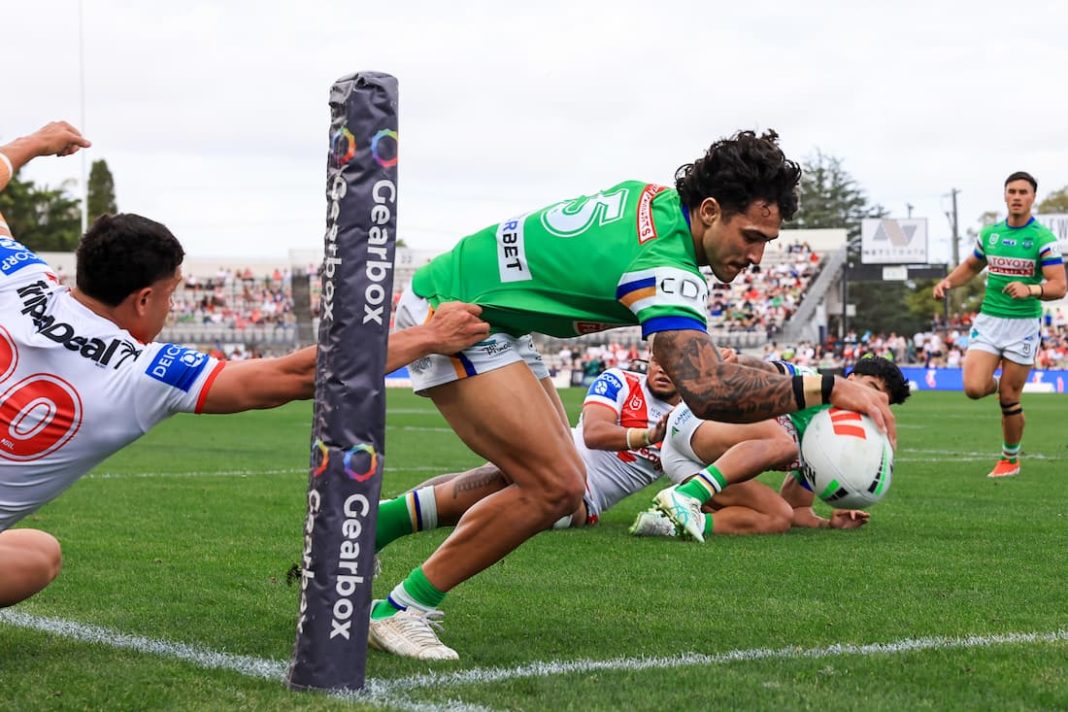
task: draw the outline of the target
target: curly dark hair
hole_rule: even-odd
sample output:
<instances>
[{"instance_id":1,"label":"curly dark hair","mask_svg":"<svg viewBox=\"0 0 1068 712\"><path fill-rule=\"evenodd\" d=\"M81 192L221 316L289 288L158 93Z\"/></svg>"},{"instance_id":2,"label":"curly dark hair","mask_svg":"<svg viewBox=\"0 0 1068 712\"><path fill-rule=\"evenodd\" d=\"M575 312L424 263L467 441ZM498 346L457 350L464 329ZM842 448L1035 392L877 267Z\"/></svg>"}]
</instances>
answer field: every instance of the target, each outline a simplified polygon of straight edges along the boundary
<instances>
[{"instance_id":1,"label":"curly dark hair","mask_svg":"<svg viewBox=\"0 0 1068 712\"><path fill-rule=\"evenodd\" d=\"M799 164L786 158L778 144L778 134L772 129L759 136L753 131L739 131L730 137L714 142L701 158L676 170L676 188L684 205L692 209L698 207L705 198L712 197L719 203L726 217L745 211L753 201L759 200L778 205L783 221L792 219L798 208L798 185L803 171Z\"/></svg>"},{"instance_id":2,"label":"curly dark hair","mask_svg":"<svg viewBox=\"0 0 1068 712\"><path fill-rule=\"evenodd\" d=\"M103 215L96 219L82 238L76 252L76 285L81 292L110 306L118 306L132 293L174 274L184 259L184 251L176 237L162 224L135 214Z\"/></svg>"},{"instance_id":3,"label":"curly dark hair","mask_svg":"<svg viewBox=\"0 0 1068 712\"><path fill-rule=\"evenodd\" d=\"M885 358L868 355L857 361L850 373L881 378L885 384L890 404L895 405L904 403L912 394L908 383L898 366L891 361Z\"/></svg>"}]
</instances>

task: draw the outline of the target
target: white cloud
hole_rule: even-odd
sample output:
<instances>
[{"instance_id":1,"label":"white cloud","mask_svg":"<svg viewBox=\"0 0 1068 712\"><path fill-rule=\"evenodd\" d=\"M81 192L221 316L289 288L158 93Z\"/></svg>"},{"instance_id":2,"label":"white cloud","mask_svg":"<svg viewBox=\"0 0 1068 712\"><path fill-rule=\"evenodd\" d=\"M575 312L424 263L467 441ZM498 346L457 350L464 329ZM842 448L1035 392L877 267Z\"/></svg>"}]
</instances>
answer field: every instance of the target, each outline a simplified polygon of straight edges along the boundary
<instances>
[{"instance_id":1,"label":"white cloud","mask_svg":"<svg viewBox=\"0 0 1068 712\"><path fill-rule=\"evenodd\" d=\"M114 174L120 207L169 223L193 255L285 254L289 248L318 248L322 239L329 86L339 76L361 69L389 70L401 80L400 234L415 246L444 249L464 234L514 213L630 178L669 182L677 166L694 158L714 139L743 127L776 128L788 153L801 158L817 149L840 158L873 200L902 215L908 202L929 218L932 238L945 241L948 189L959 187L961 220L966 227L984 210L1001 208L1001 181L1011 170L1028 169L1040 179L1040 192L1068 184L1068 149L1062 140L1065 100L1059 87L1068 52L1059 35L1068 20L1068 9L1055 2L1031 3L1025 8L974 2L869 4L832 1L735 5L695 2L543 2L515 8L503 3L189 2L173 5L115 0L85 0L86 133L96 142L88 158L106 158ZM3 0L5 86L0 137L7 139L57 117L80 122L77 1L30 3ZM81 174L79 160L40 159L27 170L29 177L52 183Z\"/></svg>"}]
</instances>

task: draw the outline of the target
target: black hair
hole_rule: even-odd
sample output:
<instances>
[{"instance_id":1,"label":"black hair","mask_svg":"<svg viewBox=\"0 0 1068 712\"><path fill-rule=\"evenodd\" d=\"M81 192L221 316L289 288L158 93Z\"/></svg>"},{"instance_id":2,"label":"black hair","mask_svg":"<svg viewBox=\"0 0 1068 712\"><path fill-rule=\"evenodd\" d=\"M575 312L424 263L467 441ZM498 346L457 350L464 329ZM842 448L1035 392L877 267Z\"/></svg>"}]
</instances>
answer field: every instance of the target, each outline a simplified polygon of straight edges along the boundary
<instances>
[{"instance_id":1,"label":"black hair","mask_svg":"<svg viewBox=\"0 0 1068 712\"><path fill-rule=\"evenodd\" d=\"M176 237L162 224L135 214L103 215L96 219L82 238L76 252L76 284L81 292L109 306L118 306L132 293L151 285L161 279L174 275L184 258L184 251Z\"/></svg>"},{"instance_id":2,"label":"black hair","mask_svg":"<svg viewBox=\"0 0 1068 712\"><path fill-rule=\"evenodd\" d=\"M898 366L886 358L868 355L858 360L849 374L870 376L882 379L885 384L890 404L895 405L901 404L910 397L911 391L908 383Z\"/></svg>"},{"instance_id":3,"label":"black hair","mask_svg":"<svg viewBox=\"0 0 1068 712\"><path fill-rule=\"evenodd\" d=\"M692 209L698 207L705 198L712 197L720 204L725 216L745 212L753 201L759 200L778 205L783 221L792 219L798 208L798 185L802 171L798 163L787 159L778 145L778 134L773 130L769 130L758 137L754 131L739 131L729 138L714 142L701 158L676 170L676 188L684 205Z\"/></svg>"},{"instance_id":4,"label":"black hair","mask_svg":"<svg viewBox=\"0 0 1068 712\"><path fill-rule=\"evenodd\" d=\"M1033 191L1037 192L1037 181L1032 175L1024 171L1017 171L1008 176L1004 185L1006 186L1010 183L1019 180L1026 180L1032 187Z\"/></svg>"}]
</instances>

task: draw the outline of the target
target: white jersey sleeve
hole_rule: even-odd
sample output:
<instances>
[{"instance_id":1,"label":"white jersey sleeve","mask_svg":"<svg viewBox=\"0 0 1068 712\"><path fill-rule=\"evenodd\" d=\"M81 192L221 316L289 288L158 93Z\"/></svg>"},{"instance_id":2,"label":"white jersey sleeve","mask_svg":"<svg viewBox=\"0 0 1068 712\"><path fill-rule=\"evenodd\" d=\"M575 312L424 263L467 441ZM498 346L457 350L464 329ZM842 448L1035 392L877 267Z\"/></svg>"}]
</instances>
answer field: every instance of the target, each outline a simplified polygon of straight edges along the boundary
<instances>
[{"instance_id":1,"label":"white jersey sleeve","mask_svg":"<svg viewBox=\"0 0 1068 712\"><path fill-rule=\"evenodd\" d=\"M680 403L669 416L665 438L661 445L660 457L664 474L675 484L679 484L706 467L707 463L703 463L693 451L691 443L694 434L704 421L696 417L685 403Z\"/></svg>"},{"instance_id":2,"label":"white jersey sleeve","mask_svg":"<svg viewBox=\"0 0 1068 712\"><path fill-rule=\"evenodd\" d=\"M138 360L138 370L136 387L138 415L146 430L170 415L181 412L199 413L213 382L225 364L201 352L174 343L152 343L145 348L145 352Z\"/></svg>"},{"instance_id":3,"label":"white jersey sleeve","mask_svg":"<svg viewBox=\"0 0 1068 712\"><path fill-rule=\"evenodd\" d=\"M594 404L603 405L610 408L618 415L622 413L624 405L629 394L629 390L625 374L619 368L611 368L600 374L594 382L589 387L583 406Z\"/></svg>"}]
</instances>

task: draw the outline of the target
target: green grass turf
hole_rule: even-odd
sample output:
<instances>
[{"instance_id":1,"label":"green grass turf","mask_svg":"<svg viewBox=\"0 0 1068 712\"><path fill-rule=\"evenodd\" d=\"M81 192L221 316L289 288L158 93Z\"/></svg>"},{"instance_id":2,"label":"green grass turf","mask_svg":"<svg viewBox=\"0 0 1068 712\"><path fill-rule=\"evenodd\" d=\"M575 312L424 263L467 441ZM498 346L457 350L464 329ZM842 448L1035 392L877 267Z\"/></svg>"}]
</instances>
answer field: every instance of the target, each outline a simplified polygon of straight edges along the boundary
<instances>
[{"instance_id":1,"label":"green grass turf","mask_svg":"<svg viewBox=\"0 0 1068 712\"><path fill-rule=\"evenodd\" d=\"M959 393L922 393L898 410L899 448L893 486L867 527L854 532L806 531L779 536L713 539L705 545L628 538L626 529L653 489L624 501L593 529L541 534L506 559L454 591L447 601L444 640L462 654L461 663L431 665L370 653L368 676L395 679L416 673L559 661L890 642L911 638L1068 630L1067 401L1063 396L1024 396L1028 421L1023 476L1006 482L985 479L1001 445L996 402L969 402ZM286 572L300 557L311 406L300 403L274 411L222 417L177 416L107 462L23 524L53 532L64 545L65 570L52 587L15 610L244 655L286 661L294 643L298 588L286 583ZM410 702L444 703L452 699L496 709L704 709L726 704L739 709L1047 709L1068 707L1068 642L737 662L701 667L631 671L616 670L418 689L405 694ZM285 690L283 685L139 653L73 641L0 623L0 709L358 709L364 706ZM394 495L433 475L480 463L448 430L429 402L397 389L391 392L384 496ZM401 539L384 551L384 574L374 586L381 597L447 535L446 530ZM570 413L577 414L583 392L563 392Z\"/></svg>"}]
</instances>

